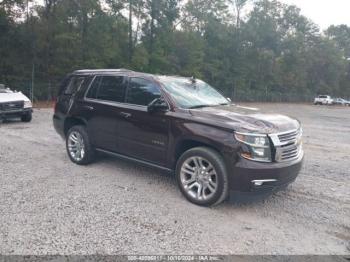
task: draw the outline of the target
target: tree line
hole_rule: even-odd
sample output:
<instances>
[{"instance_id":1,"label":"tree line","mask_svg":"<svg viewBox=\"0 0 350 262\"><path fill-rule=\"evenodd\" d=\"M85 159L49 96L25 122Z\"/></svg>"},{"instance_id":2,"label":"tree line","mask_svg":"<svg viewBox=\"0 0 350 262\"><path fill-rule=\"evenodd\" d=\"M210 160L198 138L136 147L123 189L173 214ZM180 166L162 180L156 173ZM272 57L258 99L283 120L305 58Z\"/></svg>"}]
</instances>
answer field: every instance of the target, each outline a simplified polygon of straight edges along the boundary
<instances>
[{"instance_id":1,"label":"tree line","mask_svg":"<svg viewBox=\"0 0 350 262\"><path fill-rule=\"evenodd\" d=\"M60 81L67 73L84 68L125 68L149 73L191 76L202 79L221 90L224 94L235 100L254 101L306 101L318 94L328 94L341 97L350 97L350 28L346 25L333 25L323 31L309 19L301 14L299 9L295 6L283 4L275 0L94 0L0 0L0 82L28 94L33 86L35 100L51 99L55 96Z\"/></svg>"}]
</instances>

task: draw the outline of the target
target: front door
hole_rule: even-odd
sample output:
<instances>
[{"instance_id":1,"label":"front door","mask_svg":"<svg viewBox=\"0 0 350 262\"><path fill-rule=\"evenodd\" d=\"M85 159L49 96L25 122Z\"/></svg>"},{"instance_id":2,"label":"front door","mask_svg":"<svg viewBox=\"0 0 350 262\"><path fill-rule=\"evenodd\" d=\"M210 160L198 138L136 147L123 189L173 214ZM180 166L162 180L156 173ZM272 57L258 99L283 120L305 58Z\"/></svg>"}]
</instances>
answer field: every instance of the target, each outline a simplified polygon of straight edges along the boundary
<instances>
[{"instance_id":1,"label":"front door","mask_svg":"<svg viewBox=\"0 0 350 262\"><path fill-rule=\"evenodd\" d=\"M118 152L122 154L151 162L160 165L165 165L167 158L167 151L169 139L169 126L170 122L166 112L161 112L147 113L147 105L155 99L160 97L161 93L159 87L151 81L141 78L133 77L130 78L126 96L126 102L120 110L120 119L117 126L118 130Z\"/></svg>"}]
</instances>

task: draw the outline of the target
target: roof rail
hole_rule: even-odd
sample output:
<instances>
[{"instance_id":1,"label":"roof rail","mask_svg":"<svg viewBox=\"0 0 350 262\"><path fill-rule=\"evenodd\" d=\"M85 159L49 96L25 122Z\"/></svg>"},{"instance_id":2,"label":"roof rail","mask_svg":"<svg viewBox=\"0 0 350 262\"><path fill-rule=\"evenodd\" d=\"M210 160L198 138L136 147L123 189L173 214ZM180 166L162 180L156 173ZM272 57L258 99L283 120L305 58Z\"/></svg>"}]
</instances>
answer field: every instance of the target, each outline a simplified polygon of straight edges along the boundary
<instances>
[{"instance_id":1,"label":"roof rail","mask_svg":"<svg viewBox=\"0 0 350 262\"><path fill-rule=\"evenodd\" d=\"M75 70L74 73L85 73L102 72L132 72L134 71L127 69L121 68L119 69L89 69Z\"/></svg>"}]
</instances>

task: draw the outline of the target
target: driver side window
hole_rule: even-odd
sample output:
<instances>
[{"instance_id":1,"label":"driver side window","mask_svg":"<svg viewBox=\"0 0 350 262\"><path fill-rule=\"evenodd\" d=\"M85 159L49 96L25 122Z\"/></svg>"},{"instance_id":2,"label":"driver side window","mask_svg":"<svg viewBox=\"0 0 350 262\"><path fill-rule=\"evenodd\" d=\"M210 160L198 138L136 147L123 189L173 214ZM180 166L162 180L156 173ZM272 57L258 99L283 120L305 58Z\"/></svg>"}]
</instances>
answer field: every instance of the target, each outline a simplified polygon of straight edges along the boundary
<instances>
[{"instance_id":1,"label":"driver side window","mask_svg":"<svg viewBox=\"0 0 350 262\"><path fill-rule=\"evenodd\" d=\"M149 105L154 99L159 98L161 97L161 93L159 87L154 84L153 82L140 78L139 78L133 77L135 78L130 78L130 80L126 98L126 103L145 106Z\"/></svg>"}]
</instances>

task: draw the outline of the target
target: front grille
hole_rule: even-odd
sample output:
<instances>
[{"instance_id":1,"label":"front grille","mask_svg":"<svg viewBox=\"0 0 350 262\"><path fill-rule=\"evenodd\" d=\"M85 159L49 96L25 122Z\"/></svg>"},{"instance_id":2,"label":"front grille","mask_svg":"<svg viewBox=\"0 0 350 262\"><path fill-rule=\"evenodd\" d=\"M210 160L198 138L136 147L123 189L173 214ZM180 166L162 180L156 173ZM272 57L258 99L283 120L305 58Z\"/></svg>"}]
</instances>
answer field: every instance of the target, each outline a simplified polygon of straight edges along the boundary
<instances>
[{"instance_id":1,"label":"front grille","mask_svg":"<svg viewBox=\"0 0 350 262\"><path fill-rule=\"evenodd\" d=\"M17 111L21 109L23 109L24 105L24 101L12 101L14 102L10 102L0 103L0 111L10 112L13 111Z\"/></svg>"},{"instance_id":2,"label":"front grille","mask_svg":"<svg viewBox=\"0 0 350 262\"><path fill-rule=\"evenodd\" d=\"M278 162L289 161L298 158L300 154L302 151L302 144L301 142L302 130L300 129L296 130L295 130L288 132L279 134L271 135L270 136L274 144L276 151L275 156L275 160Z\"/></svg>"},{"instance_id":3,"label":"front grille","mask_svg":"<svg viewBox=\"0 0 350 262\"><path fill-rule=\"evenodd\" d=\"M288 133L278 135L278 137L281 143L293 143L297 138L299 134L299 130L295 130L297 131L293 131Z\"/></svg>"},{"instance_id":4,"label":"front grille","mask_svg":"<svg viewBox=\"0 0 350 262\"><path fill-rule=\"evenodd\" d=\"M281 161L285 161L296 158L298 157L300 150L300 146L298 145L293 144L289 146L282 147L281 154Z\"/></svg>"}]
</instances>

